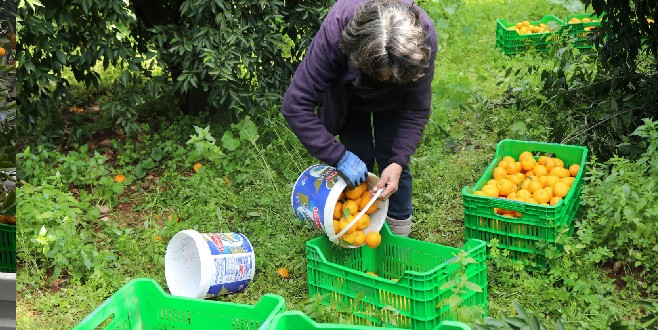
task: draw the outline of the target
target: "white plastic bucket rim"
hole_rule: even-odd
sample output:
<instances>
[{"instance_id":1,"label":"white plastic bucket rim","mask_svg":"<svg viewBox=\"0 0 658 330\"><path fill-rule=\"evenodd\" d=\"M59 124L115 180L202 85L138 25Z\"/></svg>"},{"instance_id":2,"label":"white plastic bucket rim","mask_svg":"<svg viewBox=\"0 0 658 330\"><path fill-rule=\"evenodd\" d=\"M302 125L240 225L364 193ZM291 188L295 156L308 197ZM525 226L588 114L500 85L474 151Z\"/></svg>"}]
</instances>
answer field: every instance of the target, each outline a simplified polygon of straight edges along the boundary
<instances>
[{"instance_id":1,"label":"white plastic bucket rim","mask_svg":"<svg viewBox=\"0 0 658 330\"><path fill-rule=\"evenodd\" d=\"M336 191L332 190L327 199L327 205L325 206L324 219L331 219L331 221L324 221L323 228L325 233L332 242L347 248L358 248L365 245L365 243L359 246L350 244L340 239L340 237L336 237L335 229L333 225L333 215L336 202L347 185L345 183L342 189ZM373 214L369 215L371 221L368 227L363 230L365 235L371 232L379 232L384 225L389 204L389 200L387 199L383 201L377 199L376 201L378 208ZM369 172L366 180L368 189L371 190L375 185L379 179L375 174ZM340 181L344 182L341 177ZM358 220L358 217L353 220Z\"/></svg>"},{"instance_id":2,"label":"white plastic bucket rim","mask_svg":"<svg viewBox=\"0 0 658 330\"><path fill-rule=\"evenodd\" d=\"M174 235L170 241L169 246L178 246L187 250L183 253L174 253L168 246L165 256L165 275L168 287L172 295L193 298L204 298L206 295L210 286L211 278L213 272L211 263L202 261L211 259L211 253L205 240L200 233L194 230L183 230ZM189 248L193 242L195 248ZM183 257L184 253L188 258Z\"/></svg>"}]
</instances>

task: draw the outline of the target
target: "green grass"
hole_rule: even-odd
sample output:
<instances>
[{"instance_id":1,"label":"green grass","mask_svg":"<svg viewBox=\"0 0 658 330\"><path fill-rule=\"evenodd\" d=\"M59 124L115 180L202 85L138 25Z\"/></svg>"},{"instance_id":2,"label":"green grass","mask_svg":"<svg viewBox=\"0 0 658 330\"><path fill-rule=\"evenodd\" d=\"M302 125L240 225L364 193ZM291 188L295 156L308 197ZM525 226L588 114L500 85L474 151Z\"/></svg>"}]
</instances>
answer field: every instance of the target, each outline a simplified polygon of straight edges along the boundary
<instances>
[{"instance_id":1,"label":"green grass","mask_svg":"<svg viewBox=\"0 0 658 330\"><path fill-rule=\"evenodd\" d=\"M256 303L264 293L280 294L286 299L286 309L304 309L309 303L306 279L305 242L322 234L302 224L290 209L290 192L297 176L307 167L318 162L309 156L287 127L282 116L266 119L254 118L260 136L253 144L240 137L240 128L218 126L210 118L162 117L156 135L148 132L156 124L148 125L138 138L123 140L110 135L111 146L97 149L111 154L105 166L109 175L125 173L128 178L123 195L91 199L87 204L70 205L87 211L99 205L109 205L111 209L92 220L76 220L86 233L95 236L95 248L112 252L106 259L96 258L81 280L64 273L51 279L52 269L43 257L20 248L19 293L17 307L18 327L22 329L71 328L129 280L140 277L153 278L166 289L164 274L164 254L168 240L181 229L195 229L201 232L242 232L249 238L256 252L257 271L253 281L243 293L224 296L217 299L245 303ZM447 34L437 58L434 84L433 113L420 146L412 161L414 177L414 229L410 237L450 246L461 246L464 242L461 188L475 183L493 156L496 144L501 138L541 139L545 129L530 110L522 113L503 102L506 84L497 85L509 65L520 67L547 60L532 53L510 59L494 48L495 18L505 18L512 21L537 19L546 14L565 15L565 10L542 1L498 0L464 0L447 19ZM543 317L554 318L563 312L568 328L598 329L604 327L608 315L592 315L580 310L581 304L570 302L569 291L556 288L542 292L542 286L555 284L551 274L533 275L510 267L494 268L498 273L489 272L489 315L513 311L512 300L517 300ZM220 148L202 158L190 156L192 147L184 143L194 134L194 125L201 127L209 125L211 134L219 141L227 130L241 143L235 150ZM590 275L594 283L605 283L602 290L591 295L611 305L598 307L597 312L627 315L632 309L627 298L638 294L631 289L610 292L603 272ZM34 185L51 185L63 195L74 195L66 181L58 182L53 169L42 165L41 182L28 182ZM163 150L164 156L144 179L135 176L134 167L151 156L154 149ZM54 242L70 252L80 248L70 243L65 231L55 231L64 222L55 217L46 223L55 235ZM26 198L40 198L39 191L20 188ZM276 273L279 266L290 270L290 279L283 279ZM30 219L26 222L38 233L42 219ZM192 164L200 160L206 166L198 173L192 173ZM40 158L59 165L62 159L49 155ZM25 229L19 237L27 242L35 238ZM103 191L105 184L91 184L86 190ZM173 214L182 220L178 223L167 220ZM526 129L510 129L520 122ZM79 259L80 255L70 255L70 259Z\"/></svg>"}]
</instances>

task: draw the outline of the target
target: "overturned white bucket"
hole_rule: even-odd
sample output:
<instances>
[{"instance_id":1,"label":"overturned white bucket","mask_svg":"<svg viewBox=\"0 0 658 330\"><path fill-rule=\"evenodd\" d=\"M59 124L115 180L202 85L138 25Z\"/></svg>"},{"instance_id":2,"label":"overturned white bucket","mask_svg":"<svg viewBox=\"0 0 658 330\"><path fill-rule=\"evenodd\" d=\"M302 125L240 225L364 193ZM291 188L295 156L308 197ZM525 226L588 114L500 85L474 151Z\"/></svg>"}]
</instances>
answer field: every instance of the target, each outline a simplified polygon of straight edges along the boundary
<instances>
[{"instance_id":1,"label":"overturned white bucket","mask_svg":"<svg viewBox=\"0 0 658 330\"><path fill-rule=\"evenodd\" d=\"M230 293L236 293L244 290L253 279L255 271L255 256L250 241L241 233L200 233L194 230L184 230L173 236L167 247L165 258L165 275L168 288L172 295L193 298L207 298Z\"/></svg>"}]
</instances>

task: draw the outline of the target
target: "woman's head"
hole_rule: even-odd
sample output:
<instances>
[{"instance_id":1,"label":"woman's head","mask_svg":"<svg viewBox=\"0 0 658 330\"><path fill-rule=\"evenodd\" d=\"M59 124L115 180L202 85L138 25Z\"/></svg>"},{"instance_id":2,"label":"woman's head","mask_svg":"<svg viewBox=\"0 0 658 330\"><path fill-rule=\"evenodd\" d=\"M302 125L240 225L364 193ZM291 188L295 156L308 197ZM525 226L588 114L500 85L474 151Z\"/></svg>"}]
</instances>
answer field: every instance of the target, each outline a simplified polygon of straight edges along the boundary
<instances>
[{"instance_id":1,"label":"woman's head","mask_svg":"<svg viewBox=\"0 0 658 330\"><path fill-rule=\"evenodd\" d=\"M394 0L371 0L366 3L355 12L354 16L343 31L340 46L343 52L347 54L351 65L360 69L363 73L379 80L402 84L415 80L422 76L423 71L429 64L430 48L427 42L428 34L422 24L417 7Z\"/></svg>"}]
</instances>

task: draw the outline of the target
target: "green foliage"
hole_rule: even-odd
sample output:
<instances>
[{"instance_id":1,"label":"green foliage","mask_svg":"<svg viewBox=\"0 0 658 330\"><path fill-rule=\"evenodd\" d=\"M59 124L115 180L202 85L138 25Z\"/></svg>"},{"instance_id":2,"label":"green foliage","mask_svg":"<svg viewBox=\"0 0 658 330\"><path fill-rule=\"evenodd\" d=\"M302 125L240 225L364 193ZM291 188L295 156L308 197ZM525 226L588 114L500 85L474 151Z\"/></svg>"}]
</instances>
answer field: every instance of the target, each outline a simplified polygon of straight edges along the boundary
<instances>
[{"instance_id":1,"label":"green foliage","mask_svg":"<svg viewBox=\"0 0 658 330\"><path fill-rule=\"evenodd\" d=\"M100 107L111 112L116 124L129 133L136 132L137 107L162 94L180 95L185 109L198 114L208 104L212 109L227 113L227 117L236 117L241 110L252 114L279 103L296 65L330 5L328 0L304 1L242 1L238 6L232 1L169 1L152 3L148 1L105 1L70 0L66 1L21 1L18 16L22 44L27 45L19 55L19 101L25 106L18 119L20 131L26 134L39 134L38 141L42 143L60 139L64 136L62 110L70 99L68 88L76 82L98 87L102 77L95 66L100 61L106 71L111 65L123 71L114 84L115 98ZM64 74L69 69L73 77ZM158 73L160 65L165 71Z\"/></svg>"},{"instance_id":2,"label":"green foliage","mask_svg":"<svg viewBox=\"0 0 658 330\"><path fill-rule=\"evenodd\" d=\"M592 161L589 171L588 183L583 189L584 202L587 207L588 226L591 230L593 241L600 242L625 264L634 267L641 267L644 278L654 278L658 269L655 262L658 258L658 239L656 235L658 224L655 220L658 215L658 152L656 148L658 141L658 122L646 118L643 125L637 128L632 135L640 137L644 140L645 151L637 161L615 157L603 162ZM648 289L657 293L658 286L654 285Z\"/></svg>"},{"instance_id":3,"label":"green foliage","mask_svg":"<svg viewBox=\"0 0 658 330\"><path fill-rule=\"evenodd\" d=\"M288 82L284 77L291 77L296 60L306 45L301 43L297 36L313 34L330 3L326 1L308 2L312 6L295 8L282 1L243 1L237 6L231 1L173 1L172 8L180 8L180 19L167 24L155 25L149 29L151 37L158 52L158 60L171 71L176 93L194 95L195 91L202 91L202 97L207 97L210 108L233 112L244 111L250 114L279 102ZM302 12L303 16L290 17L292 10Z\"/></svg>"},{"instance_id":4,"label":"green foliage","mask_svg":"<svg viewBox=\"0 0 658 330\"><path fill-rule=\"evenodd\" d=\"M658 29L656 24L650 25L646 19L656 19L658 15L658 2L652 1L636 1L630 2L622 0L583 0L587 8L591 7L598 15L605 14L602 20L602 28L597 30L597 37L602 43L598 54L605 68L612 68L618 70L623 76L632 73L637 69L639 62L645 61L645 56L649 56L652 61L651 66L654 70L658 69Z\"/></svg>"},{"instance_id":5,"label":"green foliage","mask_svg":"<svg viewBox=\"0 0 658 330\"><path fill-rule=\"evenodd\" d=\"M129 29L136 24L135 17L127 10L125 2L120 0L104 1L71 0L66 1L20 1L17 18L22 49L17 56L19 61L17 87L19 101L22 105L22 110L18 118L18 123L21 134L33 133L39 130L45 131L40 140L48 142L52 139L62 137L63 124L60 110L68 97L67 88L74 82L62 75L65 69L70 69L76 81L82 82L87 86L98 86L101 77L94 68L100 60L106 70L110 65L121 67L126 65L128 70L138 72L140 64L151 55L142 56L143 52L128 34Z\"/></svg>"},{"instance_id":6,"label":"green foliage","mask_svg":"<svg viewBox=\"0 0 658 330\"><path fill-rule=\"evenodd\" d=\"M459 269L455 272L453 278L442 285L439 290L449 289L452 293L449 297L445 298L437 304L436 308L441 308L448 306L449 310L453 312L457 320L464 322L471 322L480 319L484 313L481 306L460 306L463 302L463 296L472 292L481 292L484 290L479 285L468 280L468 276L466 270L469 265L479 263L473 258L468 256L467 251L462 251L450 262L458 265Z\"/></svg>"},{"instance_id":7,"label":"green foliage","mask_svg":"<svg viewBox=\"0 0 658 330\"><path fill-rule=\"evenodd\" d=\"M587 146L594 155L603 158L608 158L618 151L617 145L629 141L629 134L642 122L640 121L655 112L658 99L658 72L644 68L626 76L618 76L604 69L593 52L574 48L571 43L568 34L564 33L561 38L561 42L555 44L548 58L540 54L527 54L521 57L516 57L506 66L505 75L497 84L507 87L507 97L502 107L512 106L522 114L512 122L506 122L509 130L503 132L527 139L546 139L555 142ZM629 147L621 151L628 153L638 152ZM504 120L510 117L501 117L494 120ZM502 104L492 104L497 108Z\"/></svg>"},{"instance_id":8,"label":"green foliage","mask_svg":"<svg viewBox=\"0 0 658 330\"><path fill-rule=\"evenodd\" d=\"M21 222L17 232L17 240L22 243L17 246L17 258L34 266L28 269L39 274L43 265L52 270L51 280L58 278L63 271L76 277L86 276L92 273L95 268L116 257L111 251L97 249L92 239L95 235L92 224L100 215L99 209L87 198L76 199L70 192L62 191L62 185L61 176L52 176L47 178L50 183L37 186L26 184L19 189L20 206L17 211L17 217Z\"/></svg>"},{"instance_id":9,"label":"green foliage","mask_svg":"<svg viewBox=\"0 0 658 330\"><path fill-rule=\"evenodd\" d=\"M543 323L542 325L535 314L527 311L522 305L516 302L512 302L514 308L518 314L517 316L509 316L505 313L501 312L500 320L492 317L488 317L484 319L483 324L474 324L474 330L495 330L499 329L510 330L517 330L521 329L534 330L546 330L547 328ZM566 329L561 320L556 320L554 329L558 330L562 330Z\"/></svg>"}]
</instances>

